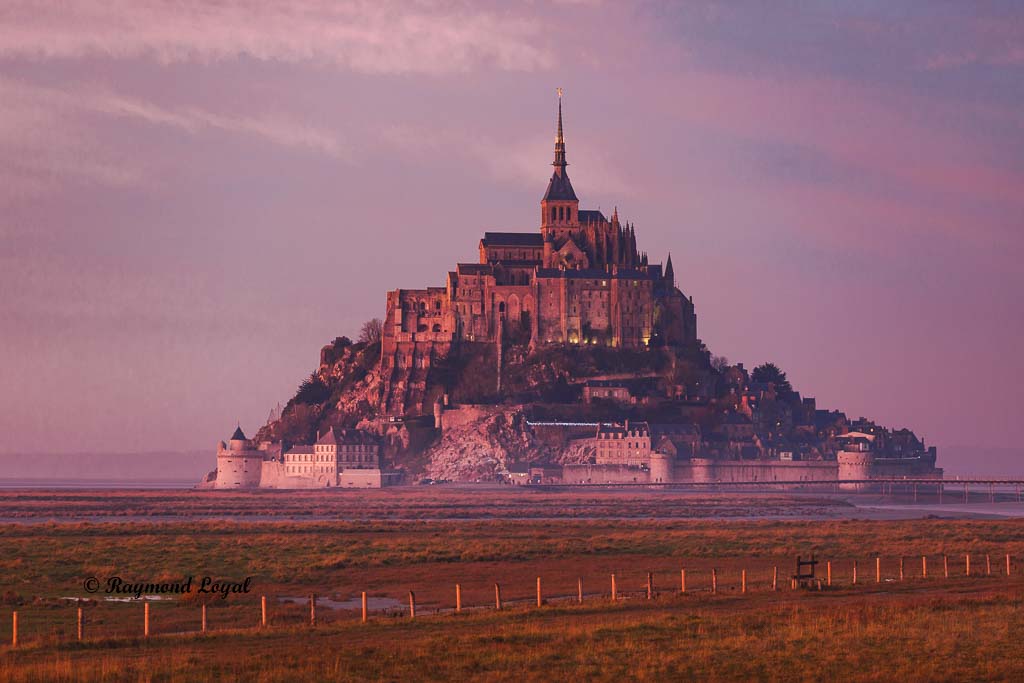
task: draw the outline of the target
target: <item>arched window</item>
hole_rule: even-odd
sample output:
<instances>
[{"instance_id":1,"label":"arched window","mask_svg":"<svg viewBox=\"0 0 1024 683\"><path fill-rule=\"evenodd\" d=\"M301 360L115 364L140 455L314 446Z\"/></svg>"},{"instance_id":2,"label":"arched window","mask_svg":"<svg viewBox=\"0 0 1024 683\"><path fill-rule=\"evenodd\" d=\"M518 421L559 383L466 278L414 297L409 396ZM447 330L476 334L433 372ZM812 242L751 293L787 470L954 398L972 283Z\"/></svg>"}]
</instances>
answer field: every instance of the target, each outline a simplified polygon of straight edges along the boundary
<instances>
[{"instance_id":1,"label":"arched window","mask_svg":"<svg viewBox=\"0 0 1024 683\"><path fill-rule=\"evenodd\" d=\"M551 207L551 220L553 223L556 219L557 213L556 207Z\"/></svg>"},{"instance_id":2,"label":"arched window","mask_svg":"<svg viewBox=\"0 0 1024 683\"><path fill-rule=\"evenodd\" d=\"M558 217L560 221L564 219L564 207L559 206L561 207L558 207Z\"/></svg>"}]
</instances>

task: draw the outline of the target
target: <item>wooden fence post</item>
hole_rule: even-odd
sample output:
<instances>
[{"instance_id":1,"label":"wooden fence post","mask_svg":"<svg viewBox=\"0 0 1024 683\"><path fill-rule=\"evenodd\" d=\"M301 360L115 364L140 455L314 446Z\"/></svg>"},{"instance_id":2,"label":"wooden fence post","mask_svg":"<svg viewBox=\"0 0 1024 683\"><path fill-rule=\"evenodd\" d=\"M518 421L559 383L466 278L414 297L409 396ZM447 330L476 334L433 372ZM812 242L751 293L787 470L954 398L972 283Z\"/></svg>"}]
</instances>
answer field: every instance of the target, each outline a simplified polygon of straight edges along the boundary
<instances>
[{"instance_id":1,"label":"wooden fence post","mask_svg":"<svg viewBox=\"0 0 1024 683\"><path fill-rule=\"evenodd\" d=\"M261 626L265 628L267 625L267 602L266 597L264 594L261 598Z\"/></svg>"},{"instance_id":2,"label":"wooden fence post","mask_svg":"<svg viewBox=\"0 0 1024 683\"><path fill-rule=\"evenodd\" d=\"M149 637L150 633L150 606L149 602L144 602L144 637Z\"/></svg>"},{"instance_id":3,"label":"wooden fence post","mask_svg":"<svg viewBox=\"0 0 1024 683\"><path fill-rule=\"evenodd\" d=\"M772 587L772 591L776 591L777 589L778 569L777 565L773 567Z\"/></svg>"},{"instance_id":4,"label":"wooden fence post","mask_svg":"<svg viewBox=\"0 0 1024 683\"><path fill-rule=\"evenodd\" d=\"M876 556L876 583L880 583L881 578L880 573L880 557Z\"/></svg>"},{"instance_id":5,"label":"wooden fence post","mask_svg":"<svg viewBox=\"0 0 1024 683\"><path fill-rule=\"evenodd\" d=\"M12 647L17 649L18 643L18 613L16 610L12 612Z\"/></svg>"},{"instance_id":6,"label":"wooden fence post","mask_svg":"<svg viewBox=\"0 0 1024 683\"><path fill-rule=\"evenodd\" d=\"M948 563L948 556L943 554L944 576L947 580L949 578Z\"/></svg>"},{"instance_id":7,"label":"wooden fence post","mask_svg":"<svg viewBox=\"0 0 1024 683\"><path fill-rule=\"evenodd\" d=\"M1005 560L1006 568L1006 576L1010 577L1011 573L1011 561L1010 554L1006 554Z\"/></svg>"},{"instance_id":8,"label":"wooden fence post","mask_svg":"<svg viewBox=\"0 0 1024 683\"><path fill-rule=\"evenodd\" d=\"M986 553L985 559L986 557L986 574L987 576L991 575L991 568L990 555Z\"/></svg>"},{"instance_id":9,"label":"wooden fence post","mask_svg":"<svg viewBox=\"0 0 1024 683\"><path fill-rule=\"evenodd\" d=\"M83 611L82 607L78 607L77 612L77 640L82 642L84 634L84 630Z\"/></svg>"},{"instance_id":10,"label":"wooden fence post","mask_svg":"<svg viewBox=\"0 0 1024 683\"><path fill-rule=\"evenodd\" d=\"M409 591L409 613L410 619L414 619L415 617L416 602L415 601L415 595L413 591Z\"/></svg>"},{"instance_id":11,"label":"wooden fence post","mask_svg":"<svg viewBox=\"0 0 1024 683\"><path fill-rule=\"evenodd\" d=\"M744 568L741 572L741 593L746 593L746 571Z\"/></svg>"},{"instance_id":12,"label":"wooden fence post","mask_svg":"<svg viewBox=\"0 0 1024 683\"><path fill-rule=\"evenodd\" d=\"M367 623L368 619L368 603L367 594L364 590L361 593L361 623Z\"/></svg>"},{"instance_id":13,"label":"wooden fence post","mask_svg":"<svg viewBox=\"0 0 1024 683\"><path fill-rule=\"evenodd\" d=\"M713 594L717 593L717 569L713 568L712 571L712 592Z\"/></svg>"},{"instance_id":14,"label":"wooden fence post","mask_svg":"<svg viewBox=\"0 0 1024 683\"><path fill-rule=\"evenodd\" d=\"M647 575L647 581L646 585L647 599L650 600L653 598L653 580L652 573L648 572Z\"/></svg>"},{"instance_id":15,"label":"wooden fence post","mask_svg":"<svg viewBox=\"0 0 1024 683\"><path fill-rule=\"evenodd\" d=\"M494 584L495 594L495 606L496 610L502 610L502 602L501 597L500 584L496 583Z\"/></svg>"},{"instance_id":16,"label":"wooden fence post","mask_svg":"<svg viewBox=\"0 0 1024 683\"><path fill-rule=\"evenodd\" d=\"M922 555L922 578L927 578L927 556Z\"/></svg>"},{"instance_id":17,"label":"wooden fence post","mask_svg":"<svg viewBox=\"0 0 1024 683\"><path fill-rule=\"evenodd\" d=\"M827 573L826 582L827 586L832 586L832 564L830 559L826 563L826 567Z\"/></svg>"},{"instance_id":18,"label":"wooden fence post","mask_svg":"<svg viewBox=\"0 0 1024 683\"><path fill-rule=\"evenodd\" d=\"M541 577L538 576L536 580L536 601L537 607L541 607L542 605Z\"/></svg>"},{"instance_id":19,"label":"wooden fence post","mask_svg":"<svg viewBox=\"0 0 1024 683\"><path fill-rule=\"evenodd\" d=\"M581 604L583 603L583 581L582 577L578 577L578 603Z\"/></svg>"},{"instance_id":20,"label":"wooden fence post","mask_svg":"<svg viewBox=\"0 0 1024 683\"><path fill-rule=\"evenodd\" d=\"M205 634L207 631L207 606L205 603L201 605L201 632Z\"/></svg>"},{"instance_id":21,"label":"wooden fence post","mask_svg":"<svg viewBox=\"0 0 1024 683\"><path fill-rule=\"evenodd\" d=\"M316 626L316 594L310 594L309 598L310 618L310 626Z\"/></svg>"},{"instance_id":22,"label":"wooden fence post","mask_svg":"<svg viewBox=\"0 0 1024 683\"><path fill-rule=\"evenodd\" d=\"M853 573L852 584L855 585L857 584L857 576L858 564L856 560L854 560L853 567Z\"/></svg>"},{"instance_id":23,"label":"wooden fence post","mask_svg":"<svg viewBox=\"0 0 1024 683\"><path fill-rule=\"evenodd\" d=\"M904 558L901 556L899 560L899 580L902 581L904 580Z\"/></svg>"},{"instance_id":24,"label":"wooden fence post","mask_svg":"<svg viewBox=\"0 0 1024 683\"><path fill-rule=\"evenodd\" d=\"M462 608L462 598L461 585L456 583L456 613L460 613ZM364 598L364 622L365 620L365 596Z\"/></svg>"},{"instance_id":25,"label":"wooden fence post","mask_svg":"<svg viewBox=\"0 0 1024 683\"><path fill-rule=\"evenodd\" d=\"M965 554L965 572L966 576L970 576L970 554L968 553L969 554Z\"/></svg>"},{"instance_id":26,"label":"wooden fence post","mask_svg":"<svg viewBox=\"0 0 1024 683\"><path fill-rule=\"evenodd\" d=\"M617 599L616 578L614 572L611 575L611 599L614 603Z\"/></svg>"},{"instance_id":27,"label":"wooden fence post","mask_svg":"<svg viewBox=\"0 0 1024 683\"><path fill-rule=\"evenodd\" d=\"M686 593L686 572L685 568L683 568L680 575L681 581L681 593Z\"/></svg>"}]
</instances>

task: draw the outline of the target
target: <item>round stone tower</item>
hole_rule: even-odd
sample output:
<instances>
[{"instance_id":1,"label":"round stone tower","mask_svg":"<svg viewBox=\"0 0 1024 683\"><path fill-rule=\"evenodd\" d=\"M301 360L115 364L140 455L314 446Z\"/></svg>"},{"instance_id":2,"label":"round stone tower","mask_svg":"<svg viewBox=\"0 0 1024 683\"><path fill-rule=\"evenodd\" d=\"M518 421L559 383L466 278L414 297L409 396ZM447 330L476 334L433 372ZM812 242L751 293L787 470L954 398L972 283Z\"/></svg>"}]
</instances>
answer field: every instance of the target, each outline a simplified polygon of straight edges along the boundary
<instances>
[{"instance_id":1,"label":"round stone tower","mask_svg":"<svg viewBox=\"0 0 1024 683\"><path fill-rule=\"evenodd\" d=\"M650 454L650 483L674 483L674 458L669 455L655 452Z\"/></svg>"},{"instance_id":2,"label":"round stone tower","mask_svg":"<svg viewBox=\"0 0 1024 683\"><path fill-rule=\"evenodd\" d=\"M864 491L868 489L868 484L850 480L868 480L871 476L871 471L874 460L873 454L869 451L850 451L842 450L837 453L837 477L840 481L839 488L846 491Z\"/></svg>"},{"instance_id":3,"label":"round stone tower","mask_svg":"<svg viewBox=\"0 0 1024 683\"><path fill-rule=\"evenodd\" d=\"M259 487L261 480L263 457L263 452L255 449L251 441L246 438L239 426L227 444L222 441L218 444L216 488L220 489L237 488L255 488Z\"/></svg>"},{"instance_id":4,"label":"round stone tower","mask_svg":"<svg viewBox=\"0 0 1024 683\"><path fill-rule=\"evenodd\" d=\"M711 483L714 479L714 474L715 460L707 458L693 458L690 460L692 471L692 481L695 483Z\"/></svg>"}]
</instances>

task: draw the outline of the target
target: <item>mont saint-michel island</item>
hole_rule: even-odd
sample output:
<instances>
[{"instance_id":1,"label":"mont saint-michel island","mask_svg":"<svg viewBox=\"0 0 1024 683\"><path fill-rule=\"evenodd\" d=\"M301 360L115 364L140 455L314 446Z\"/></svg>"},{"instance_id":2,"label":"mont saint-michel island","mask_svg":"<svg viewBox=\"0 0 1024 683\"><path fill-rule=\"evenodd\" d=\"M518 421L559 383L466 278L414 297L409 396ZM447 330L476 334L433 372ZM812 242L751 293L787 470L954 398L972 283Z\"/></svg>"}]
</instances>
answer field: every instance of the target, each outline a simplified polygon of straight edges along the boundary
<instances>
[{"instance_id":1,"label":"mont saint-michel island","mask_svg":"<svg viewBox=\"0 0 1024 683\"><path fill-rule=\"evenodd\" d=\"M1017 394L1024 383L1024 229L1024 2L834 2L348 0L133 2L14 0L0 10L0 651L0 681L493 683L1024 681L1024 459Z\"/></svg>"},{"instance_id":2,"label":"mont saint-michel island","mask_svg":"<svg viewBox=\"0 0 1024 683\"><path fill-rule=\"evenodd\" d=\"M908 428L886 426L817 402L791 385L784 370L771 362L749 368L716 355L700 340L695 301L685 293L687 273L675 271L670 253L659 259L642 249L641 230L619 212L582 208L569 176L560 92L552 171L539 204L538 226L513 232L483 232L474 262L459 262L431 287L387 291L383 317L366 322L357 341L340 336L321 350L319 364L283 407L275 408L250 439L239 424L229 439L216 445L216 467L199 486L220 489L371 488L422 481L498 482L521 485L736 483L832 483L843 491L871 491L875 479L942 479L935 449Z\"/></svg>"}]
</instances>

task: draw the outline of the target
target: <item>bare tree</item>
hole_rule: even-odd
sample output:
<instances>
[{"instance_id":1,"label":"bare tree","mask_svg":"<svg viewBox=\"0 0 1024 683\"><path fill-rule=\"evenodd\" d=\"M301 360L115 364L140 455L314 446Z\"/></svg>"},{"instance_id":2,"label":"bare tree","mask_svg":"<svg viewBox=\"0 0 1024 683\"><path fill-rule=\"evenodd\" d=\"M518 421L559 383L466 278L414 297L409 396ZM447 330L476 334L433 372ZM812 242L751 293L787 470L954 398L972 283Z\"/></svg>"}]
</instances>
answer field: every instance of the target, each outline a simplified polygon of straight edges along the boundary
<instances>
[{"instance_id":1,"label":"bare tree","mask_svg":"<svg viewBox=\"0 0 1024 683\"><path fill-rule=\"evenodd\" d=\"M723 356L712 356L710 363L712 368L720 372L724 370L729 364L728 359Z\"/></svg>"},{"instance_id":2,"label":"bare tree","mask_svg":"<svg viewBox=\"0 0 1024 683\"><path fill-rule=\"evenodd\" d=\"M368 343L372 344L380 341L382 336L383 323L381 319L377 318L373 318L365 322L361 327L358 341L362 343Z\"/></svg>"}]
</instances>

